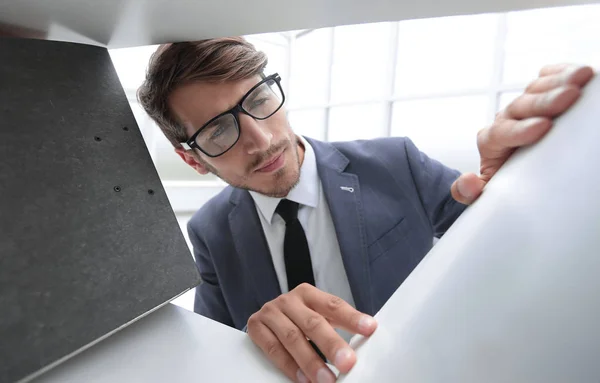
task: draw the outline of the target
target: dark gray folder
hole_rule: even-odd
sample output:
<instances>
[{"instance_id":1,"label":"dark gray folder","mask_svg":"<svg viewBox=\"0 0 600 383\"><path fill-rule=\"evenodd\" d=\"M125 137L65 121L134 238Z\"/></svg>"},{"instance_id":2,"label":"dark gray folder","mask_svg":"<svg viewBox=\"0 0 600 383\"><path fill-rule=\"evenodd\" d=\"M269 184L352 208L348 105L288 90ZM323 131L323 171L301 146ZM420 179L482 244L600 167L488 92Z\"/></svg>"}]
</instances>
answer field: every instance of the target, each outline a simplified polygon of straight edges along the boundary
<instances>
[{"instance_id":1,"label":"dark gray folder","mask_svg":"<svg viewBox=\"0 0 600 383\"><path fill-rule=\"evenodd\" d=\"M48 41L0 38L0 382L12 382L28 377L93 343L193 287L199 283L199 275L153 164L106 49L92 46Z\"/></svg>"}]
</instances>

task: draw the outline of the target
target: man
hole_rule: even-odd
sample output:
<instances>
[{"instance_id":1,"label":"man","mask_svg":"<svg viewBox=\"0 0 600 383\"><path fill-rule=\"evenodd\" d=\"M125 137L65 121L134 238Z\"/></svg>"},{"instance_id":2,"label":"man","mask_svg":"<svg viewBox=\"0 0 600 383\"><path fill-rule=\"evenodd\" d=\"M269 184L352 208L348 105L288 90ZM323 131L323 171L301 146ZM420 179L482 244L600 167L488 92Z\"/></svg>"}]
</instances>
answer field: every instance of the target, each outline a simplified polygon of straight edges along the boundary
<instances>
[{"instance_id":1,"label":"man","mask_svg":"<svg viewBox=\"0 0 600 383\"><path fill-rule=\"evenodd\" d=\"M161 46L152 58L145 82L139 92L140 102L174 146L177 154L200 174L213 173L231 185L202 207L189 222L188 229L203 282L196 290L195 311L220 322L247 331L250 337L290 379L302 382L328 382L336 379L317 352L321 353L343 373L349 372L357 357L334 327L368 336L376 329L375 314L431 248L433 236L441 236L468 205L478 197L485 185L516 148L536 142L551 128L551 119L571 107L594 72L588 67L547 66L521 97L499 114L491 127L482 130L477 137L481 160L481 175L459 174L421 153L407 138L392 138L331 144L295 135L287 120L279 75L263 74L268 59L241 38L223 38Z\"/></svg>"}]
</instances>

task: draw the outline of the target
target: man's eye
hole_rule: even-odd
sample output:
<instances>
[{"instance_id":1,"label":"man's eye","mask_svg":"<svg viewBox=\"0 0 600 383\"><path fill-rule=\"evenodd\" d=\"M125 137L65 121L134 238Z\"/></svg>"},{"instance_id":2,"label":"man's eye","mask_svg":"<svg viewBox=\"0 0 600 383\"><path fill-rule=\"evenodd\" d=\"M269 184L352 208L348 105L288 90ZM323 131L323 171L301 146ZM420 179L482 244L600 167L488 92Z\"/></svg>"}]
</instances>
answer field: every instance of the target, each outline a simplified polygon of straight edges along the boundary
<instances>
[{"instance_id":1,"label":"man's eye","mask_svg":"<svg viewBox=\"0 0 600 383\"><path fill-rule=\"evenodd\" d=\"M252 105L253 108L257 107L262 105L268 101L268 98L266 97L262 98L261 98L253 100Z\"/></svg>"},{"instance_id":2,"label":"man's eye","mask_svg":"<svg viewBox=\"0 0 600 383\"><path fill-rule=\"evenodd\" d=\"M222 135L224 133L225 133L226 128L222 126L220 126L216 128L211 135L211 139L215 139Z\"/></svg>"}]
</instances>

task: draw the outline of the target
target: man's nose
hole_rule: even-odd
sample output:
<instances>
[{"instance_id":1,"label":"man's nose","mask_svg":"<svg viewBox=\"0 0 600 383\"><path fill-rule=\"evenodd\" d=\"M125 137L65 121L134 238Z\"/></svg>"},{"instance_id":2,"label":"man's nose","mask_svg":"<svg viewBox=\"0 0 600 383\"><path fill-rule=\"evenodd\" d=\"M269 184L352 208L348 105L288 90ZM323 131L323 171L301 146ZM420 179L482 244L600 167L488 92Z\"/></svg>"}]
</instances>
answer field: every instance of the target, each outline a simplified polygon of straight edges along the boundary
<instances>
[{"instance_id":1,"label":"man's nose","mask_svg":"<svg viewBox=\"0 0 600 383\"><path fill-rule=\"evenodd\" d=\"M250 116L240 113L239 118L241 126L240 128L241 134L241 141L243 142L244 150L246 150L248 154L253 154L266 151L271 145L271 141L274 135L266 129L261 123Z\"/></svg>"}]
</instances>

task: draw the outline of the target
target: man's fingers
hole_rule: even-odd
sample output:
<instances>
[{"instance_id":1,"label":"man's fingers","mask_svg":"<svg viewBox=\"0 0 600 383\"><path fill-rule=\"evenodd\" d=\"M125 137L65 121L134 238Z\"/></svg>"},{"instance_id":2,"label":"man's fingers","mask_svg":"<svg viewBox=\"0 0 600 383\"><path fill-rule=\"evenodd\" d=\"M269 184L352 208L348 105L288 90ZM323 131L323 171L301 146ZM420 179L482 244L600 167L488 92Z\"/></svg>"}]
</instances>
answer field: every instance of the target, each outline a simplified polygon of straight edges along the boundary
<instances>
[{"instance_id":1,"label":"man's fingers","mask_svg":"<svg viewBox=\"0 0 600 383\"><path fill-rule=\"evenodd\" d=\"M258 345L271 361L293 381L303 383L308 383L310 382L302 372L298 365L283 345L271 330L260 321L257 320L248 326L248 334L256 345Z\"/></svg>"},{"instance_id":2,"label":"man's fingers","mask_svg":"<svg viewBox=\"0 0 600 383\"><path fill-rule=\"evenodd\" d=\"M537 94L525 93L513 101L499 116L501 119L519 120L537 116L553 118L561 114L574 104L581 94L581 88L571 85L563 85L548 92Z\"/></svg>"},{"instance_id":3,"label":"man's fingers","mask_svg":"<svg viewBox=\"0 0 600 383\"><path fill-rule=\"evenodd\" d=\"M299 305L289 304L282 307L283 313L292 320L308 338L312 340L329 361L333 363L338 370L343 373L347 373L354 365L356 361L356 356L354 352L339 334L335 330L326 318L304 305Z\"/></svg>"},{"instance_id":4,"label":"man's fingers","mask_svg":"<svg viewBox=\"0 0 600 383\"><path fill-rule=\"evenodd\" d=\"M565 66L563 70L559 71L539 77L528 85L526 89L526 93L541 93L546 92L564 85L573 85L581 88L587 84L594 76L594 72L592 68L588 66L584 67L578 66Z\"/></svg>"},{"instance_id":5,"label":"man's fingers","mask_svg":"<svg viewBox=\"0 0 600 383\"><path fill-rule=\"evenodd\" d=\"M533 117L518 121L512 120L498 120L490 127L480 131L477 138L481 156L482 158L493 159L505 156L507 151L522 146L531 144L537 141L550 130L553 121L548 118L537 117Z\"/></svg>"},{"instance_id":6,"label":"man's fingers","mask_svg":"<svg viewBox=\"0 0 600 383\"><path fill-rule=\"evenodd\" d=\"M307 288L305 292L302 296L306 305L316 312L322 315L332 323L335 327L343 329L352 333L367 336L371 335L378 326L374 318L358 311L342 299L333 295L326 293L315 288Z\"/></svg>"},{"instance_id":7,"label":"man's fingers","mask_svg":"<svg viewBox=\"0 0 600 383\"><path fill-rule=\"evenodd\" d=\"M539 76L541 77L560 73L573 67L578 67L572 63L558 63L556 64L545 65L539 72Z\"/></svg>"},{"instance_id":8,"label":"man's fingers","mask_svg":"<svg viewBox=\"0 0 600 383\"><path fill-rule=\"evenodd\" d=\"M347 373L356 363L355 353L333 327L338 325L343 329L368 336L374 331L377 325L373 318L358 311L341 299L323 292L308 284L302 284L290 292L282 295L264 305L258 312L251 316L248 322L248 335L286 375L296 381L335 382L335 375L313 348L313 343L340 372Z\"/></svg>"},{"instance_id":9,"label":"man's fingers","mask_svg":"<svg viewBox=\"0 0 600 383\"><path fill-rule=\"evenodd\" d=\"M594 76L594 70L588 66L579 66L567 64L545 66L540 72L540 77L528 85L524 94L517 98L498 114L492 126L479 132L478 137L478 146L481 157L480 176L468 174L461 176L451 187L452 196L458 201L467 204L472 203L482 191L484 186L518 147L535 143L543 137L552 126L552 120L568 110L581 96L582 89Z\"/></svg>"},{"instance_id":10,"label":"man's fingers","mask_svg":"<svg viewBox=\"0 0 600 383\"><path fill-rule=\"evenodd\" d=\"M528 85L524 94L515 100L506 108L498 114L498 118L509 119L521 119L536 116L556 117L566 110L576 101L580 94L581 89L594 77L594 70L589 66L580 66L568 64L560 64L544 67L540 72L540 77L535 80Z\"/></svg>"},{"instance_id":11,"label":"man's fingers","mask_svg":"<svg viewBox=\"0 0 600 383\"><path fill-rule=\"evenodd\" d=\"M318 355L310 344L305 334L299 326L280 310L280 306L294 306L303 305L303 303L292 296L287 295L283 295L278 298L278 304L266 303L273 308L268 308L261 317L261 321L272 331L295 361L305 376L312 381L335 382L335 376ZM280 302L283 297L291 302Z\"/></svg>"},{"instance_id":12,"label":"man's fingers","mask_svg":"<svg viewBox=\"0 0 600 383\"><path fill-rule=\"evenodd\" d=\"M451 186L451 194L456 201L465 204L470 204L476 200L482 192L485 185L516 148L528 145L538 141L551 129L552 121L548 118L534 117L519 121L498 119L491 127L481 130L478 135L478 145L482 159L481 168L481 177L471 173L461 175Z\"/></svg>"},{"instance_id":13,"label":"man's fingers","mask_svg":"<svg viewBox=\"0 0 600 383\"><path fill-rule=\"evenodd\" d=\"M472 173L462 174L452 185L451 188L451 193L454 199L460 203L467 205L471 204L478 198L482 191L485 185L484 180Z\"/></svg>"}]
</instances>

